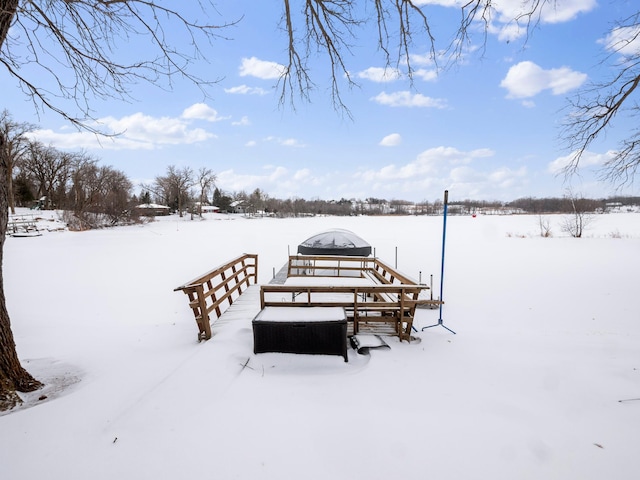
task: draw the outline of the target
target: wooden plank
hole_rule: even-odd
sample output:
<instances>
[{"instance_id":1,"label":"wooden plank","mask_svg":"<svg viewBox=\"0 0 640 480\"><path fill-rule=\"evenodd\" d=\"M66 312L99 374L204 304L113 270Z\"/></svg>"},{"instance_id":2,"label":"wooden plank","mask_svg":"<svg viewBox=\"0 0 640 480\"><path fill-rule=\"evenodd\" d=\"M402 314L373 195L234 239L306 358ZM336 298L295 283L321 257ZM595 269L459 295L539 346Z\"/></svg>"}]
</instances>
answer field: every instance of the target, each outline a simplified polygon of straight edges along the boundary
<instances>
[{"instance_id":1,"label":"wooden plank","mask_svg":"<svg viewBox=\"0 0 640 480\"><path fill-rule=\"evenodd\" d=\"M371 269L363 268L359 271L359 276L372 278L377 285L263 285L260 290L261 308L269 306L292 307L302 306L311 307L330 306L343 307L348 313L353 334L361 333L366 329L371 330L372 326L379 325L380 329L397 336L402 340L410 340L412 324L420 292L429 287L420 285L397 273L381 262ZM327 264L318 264L318 259L307 259L304 264L308 271L328 270ZM335 272L344 272L342 263L337 261L333 267ZM337 297L347 294L352 297L341 300ZM364 262L359 267L369 264ZM298 262L300 257L294 257ZM290 258L290 265L294 264ZM291 297L290 301L284 300Z\"/></svg>"},{"instance_id":2,"label":"wooden plank","mask_svg":"<svg viewBox=\"0 0 640 480\"><path fill-rule=\"evenodd\" d=\"M227 301L230 307L234 301L234 293L238 298L243 292L243 285L249 288L252 279L257 284L257 255L245 254L220 266L193 280L175 289L183 291L189 297L189 307L191 308L199 328L198 339L211 339L211 319L210 314L214 314L217 319L223 314L222 304ZM229 276L228 270L232 270ZM224 292L221 296L218 292Z\"/></svg>"},{"instance_id":3,"label":"wooden plank","mask_svg":"<svg viewBox=\"0 0 640 480\"><path fill-rule=\"evenodd\" d=\"M198 285L214 277L219 275L226 270L228 270L231 266L241 262L244 259L253 259L254 271L250 276L254 277L255 283L257 283L257 255L253 254L244 254L219 266L200 276L174 289L174 291L182 290L192 285Z\"/></svg>"}]
</instances>

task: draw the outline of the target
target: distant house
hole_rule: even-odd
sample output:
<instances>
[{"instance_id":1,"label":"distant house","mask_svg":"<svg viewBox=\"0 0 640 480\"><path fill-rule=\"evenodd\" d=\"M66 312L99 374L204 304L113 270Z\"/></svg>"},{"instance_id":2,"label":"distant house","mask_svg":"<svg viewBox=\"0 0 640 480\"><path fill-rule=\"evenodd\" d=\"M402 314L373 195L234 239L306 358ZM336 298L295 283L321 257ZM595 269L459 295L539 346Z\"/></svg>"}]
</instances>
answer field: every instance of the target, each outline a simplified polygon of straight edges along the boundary
<instances>
[{"instance_id":1,"label":"distant house","mask_svg":"<svg viewBox=\"0 0 640 480\"><path fill-rule=\"evenodd\" d=\"M142 204L135 207L135 209L140 215L147 216L162 216L170 214L170 208L167 206L157 204L153 204L149 203L150 204Z\"/></svg>"},{"instance_id":2,"label":"distant house","mask_svg":"<svg viewBox=\"0 0 640 480\"><path fill-rule=\"evenodd\" d=\"M216 206L205 204L200 205L200 202L195 202L194 205L195 211L198 212L201 210L202 213L218 213L220 210L220 208Z\"/></svg>"},{"instance_id":3,"label":"distant house","mask_svg":"<svg viewBox=\"0 0 640 480\"><path fill-rule=\"evenodd\" d=\"M203 205L202 208L202 212L205 213L205 212L212 213L218 213L220 212L220 208L216 206L212 205Z\"/></svg>"},{"instance_id":4,"label":"distant house","mask_svg":"<svg viewBox=\"0 0 640 480\"><path fill-rule=\"evenodd\" d=\"M237 200L230 203L229 210L230 213L240 214L244 214L246 211L246 204L244 200Z\"/></svg>"},{"instance_id":5,"label":"distant house","mask_svg":"<svg viewBox=\"0 0 640 480\"><path fill-rule=\"evenodd\" d=\"M623 204L620 202L607 202L605 206L605 211L608 213L615 213L622 212Z\"/></svg>"},{"instance_id":6,"label":"distant house","mask_svg":"<svg viewBox=\"0 0 640 480\"><path fill-rule=\"evenodd\" d=\"M39 210L45 209L47 206L47 197L43 195L40 199L36 200L33 201L33 205L29 208Z\"/></svg>"}]
</instances>

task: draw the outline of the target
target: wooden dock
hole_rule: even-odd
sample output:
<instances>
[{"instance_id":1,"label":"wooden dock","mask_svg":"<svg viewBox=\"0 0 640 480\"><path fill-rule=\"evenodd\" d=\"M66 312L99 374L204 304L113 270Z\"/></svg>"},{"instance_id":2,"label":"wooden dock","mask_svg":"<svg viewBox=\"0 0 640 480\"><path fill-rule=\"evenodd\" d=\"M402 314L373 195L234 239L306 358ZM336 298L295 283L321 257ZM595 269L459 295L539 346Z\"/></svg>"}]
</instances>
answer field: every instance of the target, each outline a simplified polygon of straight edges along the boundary
<instances>
[{"instance_id":1,"label":"wooden dock","mask_svg":"<svg viewBox=\"0 0 640 480\"><path fill-rule=\"evenodd\" d=\"M361 334L394 335L403 340L411 341L412 324L416 307L423 303L436 304L440 301L420 300L419 296L428 286L418 284L377 259L368 257L290 256L286 265L276 273L268 284L258 285L257 254L244 254L174 289L187 295L199 330L198 340L208 340L212 335L212 331L218 331L231 323L251 327L253 319L266 307L343 307L347 315L347 335Z\"/></svg>"},{"instance_id":2,"label":"wooden dock","mask_svg":"<svg viewBox=\"0 0 640 480\"><path fill-rule=\"evenodd\" d=\"M242 322L250 326L253 319L260 311L260 285L252 285L239 296L222 314L219 318L212 322L211 329L214 334L227 325L231 323ZM374 334L384 336L389 336L397 334L391 325L383 323L361 321L359 328L361 334ZM347 322L347 336L353 335L353 321Z\"/></svg>"},{"instance_id":3,"label":"wooden dock","mask_svg":"<svg viewBox=\"0 0 640 480\"><path fill-rule=\"evenodd\" d=\"M221 316L212 323L212 331L216 332L227 324L239 321L244 322L250 327L251 321L260 311L260 285L251 285L237 298L233 302L222 314Z\"/></svg>"}]
</instances>

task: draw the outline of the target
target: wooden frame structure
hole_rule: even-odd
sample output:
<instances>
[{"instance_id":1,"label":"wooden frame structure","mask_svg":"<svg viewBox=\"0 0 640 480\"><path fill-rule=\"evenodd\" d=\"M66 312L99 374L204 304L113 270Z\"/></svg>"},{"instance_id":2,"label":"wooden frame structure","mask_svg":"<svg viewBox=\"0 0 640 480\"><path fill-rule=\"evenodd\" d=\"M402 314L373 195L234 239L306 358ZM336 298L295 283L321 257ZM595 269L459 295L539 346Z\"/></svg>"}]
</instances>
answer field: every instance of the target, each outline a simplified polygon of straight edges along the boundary
<instances>
[{"instance_id":1,"label":"wooden frame structure","mask_svg":"<svg viewBox=\"0 0 640 480\"><path fill-rule=\"evenodd\" d=\"M368 331L397 335L402 340L410 341L414 315L417 304L438 303L433 300L419 300L419 294L430 287L415 282L376 258L364 257L322 256L310 256L296 255L288 257L288 277L327 277L326 285L262 285L260 293L261 308L272 306L285 307L341 307L345 309L349 322L353 325L352 334L357 334L364 328ZM353 285L331 285L331 278L338 277L354 278ZM366 285L359 284L357 279L367 279L371 282Z\"/></svg>"},{"instance_id":2,"label":"wooden frame structure","mask_svg":"<svg viewBox=\"0 0 640 480\"><path fill-rule=\"evenodd\" d=\"M211 339L211 315L215 314L216 319L220 317L223 311L221 307L226 301L230 306L235 299L243 293L243 288L248 288L252 282L256 285L258 276L258 256L254 254L244 254L174 289L174 291L182 291L189 297L189 306L192 310L199 330L198 341Z\"/></svg>"},{"instance_id":3,"label":"wooden frame structure","mask_svg":"<svg viewBox=\"0 0 640 480\"><path fill-rule=\"evenodd\" d=\"M9 215L8 220L6 234L10 236L37 236L41 235L38 229L36 220L34 215Z\"/></svg>"},{"instance_id":4,"label":"wooden frame structure","mask_svg":"<svg viewBox=\"0 0 640 480\"><path fill-rule=\"evenodd\" d=\"M378 259L369 257L319 256L293 255L288 258L287 277L296 279L295 285L268 284L260 286L260 308L271 307L341 307L346 313L350 334L373 333L399 336L400 340L410 341L415 311L418 305L428 304L439 305L441 300L427 300L419 298L420 293L429 288L412 280ZM252 284L257 284L258 272L258 256L254 254L244 254L174 289L186 294L198 327L198 341L211 339L211 322L223 314L225 301L229 306Z\"/></svg>"},{"instance_id":5,"label":"wooden frame structure","mask_svg":"<svg viewBox=\"0 0 640 480\"><path fill-rule=\"evenodd\" d=\"M418 285L415 281L397 271L377 258L354 256L327 256L291 255L288 260L287 277L317 276L326 277L370 277L375 283L386 284L397 284Z\"/></svg>"}]
</instances>

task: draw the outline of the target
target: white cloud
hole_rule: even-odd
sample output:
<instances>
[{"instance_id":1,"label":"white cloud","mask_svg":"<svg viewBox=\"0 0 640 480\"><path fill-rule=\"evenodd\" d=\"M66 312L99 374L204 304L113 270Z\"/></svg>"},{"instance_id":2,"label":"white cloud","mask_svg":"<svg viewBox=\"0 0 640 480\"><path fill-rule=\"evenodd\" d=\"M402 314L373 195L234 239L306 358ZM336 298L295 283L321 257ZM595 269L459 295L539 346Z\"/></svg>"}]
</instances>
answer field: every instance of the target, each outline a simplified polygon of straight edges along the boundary
<instances>
[{"instance_id":1,"label":"white cloud","mask_svg":"<svg viewBox=\"0 0 640 480\"><path fill-rule=\"evenodd\" d=\"M393 133L384 137L379 143L379 145L389 147L396 146L402 143L402 139L401 135L397 133Z\"/></svg>"},{"instance_id":2,"label":"white cloud","mask_svg":"<svg viewBox=\"0 0 640 480\"><path fill-rule=\"evenodd\" d=\"M280 144L284 146L291 147L300 147L305 146L296 139L290 138L286 138L288 139L283 139L279 141Z\"/></svg>"},{"instance_id":3,"label":"white cloud","mask_svg":"<svg viewBox=\"0 0 640 480\"><path fill-rule=\"evenodd\" d=\"M356 74L357 77L379 83L384 83L391 82L397 80L402 77L402 75L399 70L392 68L370 67Z\"/></svg>"},{"instance_id":4,"label":"white cloud","mask_svg":"<svg viewBox=\"0 0 640 480\"><path fill-rule=\"evenodd\" d=\"M117 135L112 138L100 137L88 132L56 132L52 130L37 130L32 133L32 138L47 144L51 144L59 148L76 149L80 148L89 149L152 149L167 145L191 144L205 141L215 137L215 135L201 128L191 128L184 117L153 117L139 112L122 118L105 117L98 120L96 127L106 132L112 132Z\"/></svg>"},{"instance_id":5,"label":"white cloud","mask_svg":"<svg viewBox=\"0 0 640 480\"><path fill-rule=\"evenodd\" d=\"M600 154L587 151L582 154L579 164L580 168L603 165L608 160L609 160L615 156L615 151L610 151ZM562 173L565 168L570 164L575 157L576 153L575 151L565 156L560 156L548 164L547 171L555 175Z\"/></svg>"},{"instance_id":6,"label":"white cloud","mask_svg":"<svg viewBox=\"0 0 640 480\"><path fill-rule=\"evenodd\" d=\"M270 173L268 177L270 181L274 181L279 180L285 177L288 172L287 168L281 167L274 167L272 172Z\"/></svg>"},{"instance_id":7,"label":"white cloud","mask_svg":"<svg viewBox=\"0 0 640 480\"><path fill-rule=\"evenodd\" d=\"M567 67L546 70L534 63L529 61L523 61L511 67L500 85L508 91L507 98L530 98L540 93L545 90L551 90L552 94L557 95L563 94L581 86L588 79L586 74L574 71Z\"/></svg>"},{"instance_id":8,"label":"white cloud","mask_svg":"<svg viewBox=\"0 0 640 480\"><path fill-rule=\"evenodd\" d=\"M129 139L142 142L146 142L158 144L188 144L202 141L214 137L212 134L200 128L189 128L189 124L178 118L166 117L154 117L139 113L117 119L109 116L99 121L106 124L110 130L117 132L123 132L123 136Z\"/></svg>"},{"instance_id":9,"label":"white cloud","mask_svg":"<svg viewBox=\"0 0 640 480\"><path fill-rule=\"evenodd\" d=\"M196 103L184 110L182 114L182 118L189 119L196 119L209 121L214 122L222 120L229 117L220 117L216 110L203 103Z\"/></svg>"},{"instance_id":10,"label":"white cloud","mask_svg":"<svg viewBox=\"0 0 640 480\"><path fill-rule=\"evenodd\" d=\"M394 107L411 107L434 108L444 109L447 105L446 100L428 97L418 93L414 94L408 91L401 91L390 93L383 92L372 98L372 100L379 104Z\"/></svg>"},{"instance_id":11,"label":"white cloud","mask_svg":"<svg viewBox=\"0 0 640 480\"><path fill-rule=\"evenodd\" d=\"M265 191L270 192L281 182L285 180L290 176L289 172L286 168L278 166L269 166L264 168L265 174L246 174L238 173L231 169L223 171L217 175L217 184L221 186L224 190L234 191L253 190L256 188L260 188Z\"/></svg>"},{"instance_id":12,"label":"white cloud","mask_svg":"<svg viewBox=\"0 0 640 480\"><path fill-rule=\"evenodd\" d=\"M513 195L513 191L527 184L529 175L526 166L515 169L508 166L495 165L493 150L483 148L469 151L462 151L452 147L442 146L426 150L417 156L416 160L403 164L390 164L377 169L362 170L354 174L354 184L360 185L364 191L374 191L378 195L389 198L414 197L426 194L421 192L435 192L441 189L453 189L458 197L480 197L492 199Z\"/></svg>"},{"instance_id":13,"label":"white cloud","mask_svg":"<svg viewBox=\"0 0 640 480\"><path fill-rule=\"evenodd\" d=\"M414 179L420 177L448 174L452 169L462 165L467 165L476 159L494 156L494 152L488 149L479 149L468 152L464 152L452 147L446 147L442 146L426 150L418 155L416 160L400 166L393 164L385 166L377 170L365 170L357 173L358 177L368 182L390 182L395 180L410 179Z\"/></svg>"},{"instance_id":14,"label":"white cloud","mask_svg":"<svg viewBox=\"0 0 640 480\"><path fill-rule=\"evenodd\" d=\"M236 121L232 122L232 125L235 126L248 126L252 124L247 116L243 116L239 121Z\"/></svg>"},{"instance_id":15,"label":"white cloud","mask_svg":"<svg viewBox=\"0 0 640 480\"><path fill-rule=\"evenodd\" d=\"M452 169L449 173L449 177L451 181L458 184L465 183L476 183L481 181L485 178L482 173L468 166L460 166Z\"/></svg>"},{"instance_id":16,"label":"white cloud","mask_svg":"<svg viewBox=\"0 0 640 480\"><path fill-rule=\"evenodd\" d=\"M57 131L49 129L39 129L27 134L30 139L40 142L44 144L49 144L62 149L94 149L101 148L114 149L141 148L150 149L154 147L150 144L142 144L138 142L130 141L122 137L118 137L116 147L116 138L100 137L87 131L75 131L71 132Z\"/></svg>"},{"instance_id":17,"label":"white cloud","mask_svg":"<svg viewBox=\"0 0 640 480\"><path fill-rule=\"evenodd\" d=\"M364 198L371 195L386 198L401 198L410 200L433 199L444 189L454 190L457 198L513 199L513 193L527 185L530 175L526 167L496 165L494 151L484 148L464 151L451 147L440 146L423 151L413 161L384 165L377 168L364 168L354 172L346 165L341 169L320 174L311 167L304 167L294 171L277 165L269 165L258 171L254 169L244 172L230 169L218 174L218 185L225 190L232 191L261 189L276 198L313 198L316 194L328 199L349 198Z\"/></svg>"},{"instance_id":18,"label":"white cloud","mask_svg":"<svg viewBox=\"0 0 640 480\"><path fill-rule=\"evenodd\" d=\"M264 141L277 144L282 146L289 147L305 147L306 145L297 139L291 138L285 138L273 136L269 136L264 139Z\"/></svg>"},{"instance_id":19,"label":"white cloud","mask_svg":"<svg viewBox=\"0 0 640 480\"><path fill-rule=\"evenodd\" d=\"M299 170L294 174L293 179L297 182L299 182L307 180L311 178L311 170L307 168Z\"/></svg>"},{"instance_id":20,"label":"white cloud","mask_svg":"<svg viewBox=\"0 0 640 480\"><path fill-rule=\"evenodd\" d=\"M496 35L501 42L508 42L516 40L526 34L526 25L522 26L515 22L505 24L495 23L489 25L488 32Z\"/></svg>"},{"instance_id":21,"label":"white cloud","mask_svg":"<svg viewBox=\"0 0 640 480\"><path fill-rule=\"evenodd\" d=\"M303 192L312 188L321 187L326 184L330 184L331 192L335 195L335 182L330 180L330 176L319 176L307 168L293 171L281 166L269 165L262 168L262 173L253 173L249 174L238 172L232 169L226 170L218 174L217 186L228 191L253 191L256 187L266 192L271 196L283 199L297 197Z\"/></svg>"},{"instance_id":22,"label":"white cloud","mask_svg":"<svg viewBox=\"0 0 640 480\"><path fill-rule=\"evenodd\" d=\"M516 183L526 176L528 172L526 167L523 166L516 170L514 170L508 167L500 167L490 172L486 176L486 180L492 185L494 185L499 188L506 189L513 187Z\"/></svg>"},{"instance_id":23,"label":"white cloud","mask_svg":"<svg viewBox=\"0 0 640 480\"><path fill-rule=\"evenodd\" d=\"M242 76L251 76L263 79L277 79L281 77L285 71L285 67L282 65L275 62L261 60L255 57L242 59L239 74Z\"/></svg>"},{"instance_id":24,"label":"white cloud","mask_svg":"<svg viewBox=\"0 0 640 480\"><path fill-rule=\"evenodd\" d=\"M640 52L640 25L635 26L621 27L614 28L604 39L599 40L599 43L603 44L608 51L612 52L616 52L624 56L629 56L638 55Z\"/></svg>"},{"instance_id":25,"label":"white cloud","mask_svg":"<svg viewBox=\"0 0 640 480\"><path fill-rule=\"evenodd\" d=\"M404 76L401 71L395 68L370 67L357 73L356 76L361 79L365 79L377 83L389 83L400 79ZM419 79L425 81L433 81L437 79L438 75L437 70L433 68L429 69L423 68L419 68L412 72L414 79ZM411 60L415 66L426 62L425 57L418 55L411 55ZM433 65L433 61L429 61L429 65Z\"/></svg>"},{"instance_id":26,"label":"white cloud","mask_svg":"<svg viewBox=\"0 0 640 480\"><path fill-rule=\"evenodd\" d=\"M434 67L435 65L434 59L432 54L428 53L429 54L422 54L410 53L410 60L413 65L422 66L427 66Z\"/></svg>"},{"instance_id":27,"label":"white cloud","mask_svg":"<svg viewBox=\"0 0 640 480\"><path fill-rule=\"evenodd\" d=\"M597 6L597 0L564 0L560 2L540 2L536 0L525 0L521 1L511 0L512 1L493 2L489 14L491 21L489 32L496 35L503 41L516 39L526 35L527 29L526 20L526 14L531 11L534 5L539 4L540 8L532 18L533 23L538 20L542 24L546 23L551 24L571 21L580 14L589 12ZM459 9L469 4L468 0L417 0L417 5L437 5ZM514 19L519 17L523 18L519 26Z\"/></svg>"},{"instance_id":28,"label":"white cloud","mask_svg":"<svg viewBox=\"0 0 640 480\"><path fill-rule=\"evenodd\" d=\"M413 72L414 78L419 78L423 80L424 81L433 81L437 79L438 75L437 71L434 69L418 69Z\"/></svg>"},{"instance_id":29,"label":"white cloud","mask_svg":"<svg viewBox=\"0 0 640 480\"><path fill-rule=\"evenodd\" d=\"M544 23L560 23L570 21L574 19L581 13L586 13L597 7L597 0L564 0L561 2L554 2L543 5L541 17L541 21ZM505 2L505 5L509 5L509 2Z\"/></svg>"},{"instance_id":30,"label":"white cloud","mask_svg":"<svg viewBox=\"0 0 640 480\"><path fill-rule=\"evenodd\" d=\"M505 192L510 196L520 187L528 184L528 171L526 167L521 167L515 170L509 167L504 166L486 170L464 166L452 169L449 175L448 181L451 189L455 191L460 198L469 197L476 197L480 196L491 199L496 199L504 196Z\"/></svg>"},{"instance_id":31,"label":"white cloud","mask_svg":"<svg viewBox=\"0 0 640 480\"><path fill-rule=\"evenodd\" d=\"M244 84L238 86L224 89L225 93L233 94L256 95L267 95L268 91L262 88L258 87L250 87Z\"/></svg>"}]
</instances>

